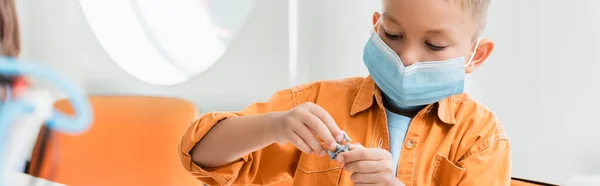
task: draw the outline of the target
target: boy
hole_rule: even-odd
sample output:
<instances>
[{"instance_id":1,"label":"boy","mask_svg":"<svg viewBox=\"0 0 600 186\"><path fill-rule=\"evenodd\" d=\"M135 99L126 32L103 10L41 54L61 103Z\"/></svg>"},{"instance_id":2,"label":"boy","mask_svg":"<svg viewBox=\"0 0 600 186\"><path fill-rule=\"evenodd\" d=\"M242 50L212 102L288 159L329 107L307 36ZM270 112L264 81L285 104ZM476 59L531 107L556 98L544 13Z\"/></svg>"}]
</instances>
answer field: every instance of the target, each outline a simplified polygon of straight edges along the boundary
<instances>
[{"instance_id":1,"label":"boy","mask_svg":"<svg viewBox=\"0 0 600 186\"><path fill-rule=\"evenodd\" d=\"M297 185L510 185L510 147L501 125L492 112L462 93L465 73L471 73L486 61L494 46L491 40L477 38L485 25L485 19L490 0L382 0L382 13L376 12L373 16L374 31L364 48L364 62L370 73L370 77L318 82L276 92L268 102L256 103L238 113L209 113L192 123L181 139L179 148L184 167L199 180L210 185L265 185L283 181L290 181ZM331 160L327 152L341 150L337 144L345 144L344 135L351 137L353 143L348 151L337 154L336 160Z\"/></svg>"}]
</instances>

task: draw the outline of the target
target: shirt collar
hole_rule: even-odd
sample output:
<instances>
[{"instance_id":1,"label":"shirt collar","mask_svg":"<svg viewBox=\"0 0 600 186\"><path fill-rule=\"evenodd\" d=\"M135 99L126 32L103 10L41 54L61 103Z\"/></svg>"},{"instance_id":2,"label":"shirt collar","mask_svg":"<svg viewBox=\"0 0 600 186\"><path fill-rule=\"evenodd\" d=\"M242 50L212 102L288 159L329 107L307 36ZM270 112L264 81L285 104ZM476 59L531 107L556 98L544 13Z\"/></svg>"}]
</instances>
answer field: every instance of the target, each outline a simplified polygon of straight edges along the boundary
<instances>
[{"instance_id":1,"label":"shirt collar","mask_svg":"<svg viewBox=\"0 0 600 186\"><path fill-rule=\"evenodd\" d=\"M374 98L377 98L377 104L382 107L381 103L381 92L373 80L371 76L364 79L360 86L357 94L354 99L352 107L350 111L350 115L353 116L372 107L374 102ZM461 95L454 95L440 101L436 103L429 105L423 109L429 113L432 109L437 108L437 115L439 119L445 123L453 125L457 123L455 118L457 107L456 102L459 102L463 96Z\"/></svg>"}]
</instances>

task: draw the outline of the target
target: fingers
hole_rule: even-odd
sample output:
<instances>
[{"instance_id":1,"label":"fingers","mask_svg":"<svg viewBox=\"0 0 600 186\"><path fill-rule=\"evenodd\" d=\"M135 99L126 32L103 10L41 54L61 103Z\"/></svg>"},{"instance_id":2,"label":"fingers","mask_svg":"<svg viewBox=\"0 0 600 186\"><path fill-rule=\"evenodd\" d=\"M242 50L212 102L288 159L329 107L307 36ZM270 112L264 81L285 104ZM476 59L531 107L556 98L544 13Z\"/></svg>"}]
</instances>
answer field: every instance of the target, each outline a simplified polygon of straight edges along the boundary
<instances>
[{"instance_id":1,"label":"fingers","mask_svg":"<svg viewBox=\"0 0 600 186\"><path fill-rule=\"evenodd\" d=\"M381 166L382 162L380 161L355 161L353 162L347 163L343 166L345 170L351 172L370 173L374 173L383 171L388 169L388 166Z\"/></svg>"},{"instance_id":2,"label":"fingers","mask_svg":"<svg viewBox=\"0 0 600 186\"><path fill-rule=\"evenodd\" d=\"M355 183L355 186L376 186L380 184L376 184L364 183Z\"/></svg>"},{"instance_id":3,"label":"fingers","mask_svg":"<svg viewBox=\"0 0 600 186\"><path fill-rule=\"evenodd\" d=\"M298 135L294 132L290 132L293 133L288 136L290 136L290 140L293 144L295 146L301 151L308 154L314 153L311 147Z\"/></svg>"},{"instance_id":4,"label":"fingers","mask_svg":"<svg viewBox=\"0 0 600 186\"><path fill-rule=\"evenodd\" d=\"M377 178L377 181L372 183L368 182L354 182L353 180L355 186L372 186L385 185L402 186L406 186L401 181L394 177L388 177L390 176L386 177L380 178L382 177ZM377 176L379 176L378 174Z\"/></svg>"},{"instance_id":5,"label":"fingers","mask_svg":"<svg viewBox=\"0 0 600 186\"><path fill-rule=\"evenodd\" d=\"M329 144L333 142L341 142L343 138L343 132L339 127L331 116L326 110L319 106L315 104L308 104L308 110L315 116L319 118L326 127L327 130L321 132L328 132L328 133L327 137L319 135L327 143L325 144ZM328 137L331 136L331 138Z\"/></svg>"},{"instance_id":6,"label":"fingers","mask_svg":"<svg viewBox=\"0 0 600 186\"><path fill-rule=\"evenodd\" d=\"M351 178L352 182L356 185L385 185L402 186L406 186L399 180L393 175L389 173L383 172L380 172L376 173L352 173Z\"/></svg>"},{"instance_id":7,"label":"fingers","mask_svg":"<svg viewBox=\"0 0 600 186\"><path fill-rule=\"evenodd\" d=\"M351 178L352 182L358 184L375 184L380 182L381 180L381 178L385 177L384 173L358 173L354 172L356 173L352 173Z\"/></svg>"},{"instance_id":8,"label":"fingers","mask_svg":"<svg viewBox=\"0 0 600 186\"><path fill-rule=\"evenodd\" d=\"M356 149L348 151L349 152L344 152L338 155L337 160L342 163L345 163L357 161L378 161L391 159L391 154L387 151L383 149L375 148L361 148L357 146Z\"/></svg>"},{"instance_id":9,"label":"fingers","mask_svg":"<svg viewBox=\"0 0 600 186\"><path fill-rule=\"evenodd\" d=\"M353 161L346 164L344 164L344 169L351 172L357 172L370 173L385 170L379 166L377 161ZM355 144L350 144L349 150L354 151L360 149L365 149L365 147L358 143L353 143ZM340 160L340 155L338 155L338 161L343 162L349 162L342 157L340 161Z\"/></svg>"},{"instance_id":10,"label":"fingers","mask_svg":"<svg viewBox=\"0 0 600 186\"><path fill-rule=\"evenodd\" d=\"M325 154L325 150L322 145L311 131L311 130L304 125L297 125L297 128L295 129L294 130L298 136L300 136L308 145L312 150L315 153L320 156L326 155Z\"/></svg>"},{"instance_id":11,"label":"fingers","mask_svg":"<svg viewBox=\"0 0 600 186\"><path fill-rule=\"evenodd\" d=\"M362 149L366 148L359 143L353 143L355 144L351 144L350 143L349 150Z\"/></svg>"},{"instance_id":12,"label":"fingers","mask_svg":"<svg viewBox=\"0 0 600 186\"><path fill-rule=\"evenodd\" d=\"M301 112L305 112L307 113L302 113L301 116L300 120L313 131L324 141L327 146L329 150L335 149L336 143L337 143L328 127L318 116L314 115L312 111L309 110L312 108L307 108L307 110L299 111ZM314 107L312 106L307 106L310 107Z\"/></svg>"},{"instance_id":13,"label":"fingers","mask_svg":"<svg viewBox=\"0 0 600 186\"><path fill-rule=\"evenodd\" d=\"M321 107L313 103L305 103L290 112L288 123L293 125L292 129L299 137L303 139L313 152L319 155L324 155L327 150L332 150L336 149L337 144L342 141L344 137L344 133L338 126L330 115ZM320 143L320 139L325 144L326 148Z\"/></svg>"}]
</instances>

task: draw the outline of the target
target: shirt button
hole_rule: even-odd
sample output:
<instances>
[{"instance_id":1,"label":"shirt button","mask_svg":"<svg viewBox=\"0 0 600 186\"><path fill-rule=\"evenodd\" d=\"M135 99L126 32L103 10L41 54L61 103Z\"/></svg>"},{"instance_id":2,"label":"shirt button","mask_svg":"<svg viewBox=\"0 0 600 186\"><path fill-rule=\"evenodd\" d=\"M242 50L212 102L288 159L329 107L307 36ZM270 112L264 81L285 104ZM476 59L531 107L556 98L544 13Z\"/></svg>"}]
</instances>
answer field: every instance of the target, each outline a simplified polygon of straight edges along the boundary
<instances>
[{"instance_id":1,"label":"shirt button","mask_svg":"<svg viewBox=\"0 0 600 186\"><path fill-rule=\"evenodd\" d=\"M405 145L408 150L409 150L413 149L415 145L413 141L409 139L409 141L408 139Z\"/></svg>"}]
</instances>

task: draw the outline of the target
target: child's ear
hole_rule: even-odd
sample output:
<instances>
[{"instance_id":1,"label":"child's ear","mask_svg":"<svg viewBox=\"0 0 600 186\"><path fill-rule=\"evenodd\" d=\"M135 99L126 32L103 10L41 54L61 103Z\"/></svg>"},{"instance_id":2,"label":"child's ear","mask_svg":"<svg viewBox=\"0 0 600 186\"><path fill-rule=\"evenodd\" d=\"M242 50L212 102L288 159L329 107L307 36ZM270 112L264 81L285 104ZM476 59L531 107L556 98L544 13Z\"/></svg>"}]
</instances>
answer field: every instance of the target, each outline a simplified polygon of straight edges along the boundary
<instances>
[{"instance_id":1,"label":"child's ear","mask_svg":"<svg viewBox=\"0 0 600 186\"><path fill-rule=\"evenodd\" d=\"M470 64L466 67L465 71L468 75L469 74L473 72L483 64L491 54L494 48L494 42L488 39L481 39L478 46L477 47L476 52Z\"/></svg>"},{"instance_id":2,"label":"child's ear","mask_svg":"<svg viewBox=\"0 0 600 186\"><path fill-rule=\"evenodd\" d=\"M375 32L378 32L378 26L376 26L379 19L380 19L381 15L380 13L376 11L376 12L373 13L372 22L373 26L375 30Z\"/></svg>"}]
</instances>

